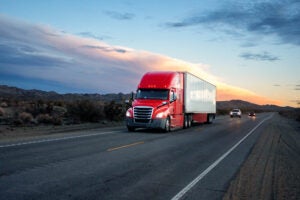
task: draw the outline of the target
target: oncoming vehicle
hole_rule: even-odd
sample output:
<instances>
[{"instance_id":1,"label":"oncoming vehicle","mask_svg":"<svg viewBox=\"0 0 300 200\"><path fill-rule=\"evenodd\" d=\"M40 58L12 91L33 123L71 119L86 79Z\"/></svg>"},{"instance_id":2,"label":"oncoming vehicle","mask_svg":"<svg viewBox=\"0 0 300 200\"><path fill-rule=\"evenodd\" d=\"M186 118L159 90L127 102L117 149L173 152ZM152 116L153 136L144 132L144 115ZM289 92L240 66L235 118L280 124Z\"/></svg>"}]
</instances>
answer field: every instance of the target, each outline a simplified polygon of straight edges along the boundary
<instances>
[{"instance_id":1,"label":"oncoming vehicle","mask_svg":"<svg viewBox=\"0 0 300 200\"><path fill-rule=\"evenodd\" d=\"M230 116L231 118L236 117L237 117L241 118L242 114L242 111L239 109L232 109L234 110L230 111Z\"/></svg>"},{"instance_id":2,"label":"oncoming vehicle","mask_svg":"<svg viewBox=\"0 0 300 200\"><path fill-rule=\"evenodd\" d=\"M249 112L248 116L253 117L255 117L256 116L255 112Z\"/></svg>"}]
</instances>

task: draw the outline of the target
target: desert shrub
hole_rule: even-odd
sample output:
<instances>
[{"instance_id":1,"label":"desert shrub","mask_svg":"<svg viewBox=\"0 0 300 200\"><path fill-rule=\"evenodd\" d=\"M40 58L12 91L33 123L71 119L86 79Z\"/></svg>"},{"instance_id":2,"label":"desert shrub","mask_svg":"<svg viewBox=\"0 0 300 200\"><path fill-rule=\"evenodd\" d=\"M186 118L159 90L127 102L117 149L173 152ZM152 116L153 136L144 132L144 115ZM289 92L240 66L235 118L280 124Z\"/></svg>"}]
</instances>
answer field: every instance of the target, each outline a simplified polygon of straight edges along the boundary
<instances>
[{"instance_id":1,"label":"desert shrub","mask_svg":"<svg viewBox=\"0 0 300 200\"><path fill-rule=\"evenodd\" d=\"M114 102L116 101L112 101L107 105L106 105L104 110L105 112L106 117L111 121L120 121L124 119L125 115L125 107L122 106L122 104L118 104Z\"/></svg>"},{"instance_id":2,"label":"desert shrub","mask_svg":"<svg viewBox=\"0 0 300 200\"><path fill-rule=\"evenodd\" d=\"M23 125L23 121L20 119L14 119L13 121L13 125L18 126L19 126Z\"/></svg>"},{"instance_id":3,"label":"desert shrub","mask_svg":"<svg viewBox=\"0 0 300 200\"><path fill-rule=\"evenodd\" d=\"M104 119L103 106L94 102L87 100L80 100L82 101L77 101L69 104L67 107L68 113L67 111L67 116L72 118L74 121L89 122L97 122L100 120Z\"/></svg>"},{"instance_id":4,"label":"desert shrub","mask_svg":"<svg viewBox=\"0 0 300 200\"><path fill-rule=\"evenodd\" d=\"M52 109L52 113L51 111L52 115L54 115L63 116L66 112L67 114L67 108L60 106L53 106Z\"/></svg>"},{"instance_id":5,"label":"desert shrub","mask_svg":"<svg viewBox=\"0 0 300 200\"><path fill-rule=\"evenodd\" d=\"M33 117L30 113L24 112L23 112L19 114L19 119L21 119L21 121L25 124L29 123L33 121Z\"/></svg>"},{"instance_id":6,"label":"desert shrub","mask_svg":"<svg viewBox=\"0 0 300 200\"><path fill-rule=\"evenodd\" d=\"M8 106L7 102L2 102L0 105L0 107L4 107L2 108L7 107L8 107Z\"/></svg>"},{"instance_id":7,"label":"desert shrub","mask_svg":"<svg viewBox=\"0 0 300 200\"><path fill-rule=\"evenodd\" d=\"M54 106L65 107L66 105L64 101L57 101L53 102L53 104Z\"/></svg>"},{"instance_id":8,"label":"desert shrub","mask_svg":"<svg viewBox=\"0 0 300 200\"><path fill-rule=\"evenodd\" d=\"M300 122L300 110L299 108L297 109L282 111L280 111L279 114L285 117L289 118L294 119Z\"/></svg>"},{"instance_id":9,"label":"desert shrub","mask_svg":"<svg viewBox=\"0 0 300 200\"><path fill-rule=\"evenodd\" d=\"M63 119L59 116L54 116L53 115L52 120L53 125L62 125L63 123Z\"/></svg>"},{"instance_id":10,"label":"desert shrub","mask_svg":"<svg viewBox=\"0 0 300 200\"><path fill-rule=\"evenodd\" d=\"M26 112L30 113L34 116L36 117L37 116L40 114L44 114L48 113L47 107L46 103L45 105L42 101L35 101L37 102L32 102L28 103L23 106L25 111Z\"/></svg>"},{"instance_id":11,"label":"desert shrub","mask_svg":"<svg viewBox=\"0 0 300 200\"><path fill-rule=\"evenodd\" d=\"M38 123L48 124L52 124L53 122L53 118L48 114L39 114L36 119L37 119Z\"/></svg>"},{"instance_id":12,"label":"desert shrub","mask_svg":"<svg viewBox=\"0 0 300 200\"><path fill-rule=\"evenodd\" d=\"M3 108L0 107L0 116L4 116L5 112Z\"/></svg>"}]
</instances>

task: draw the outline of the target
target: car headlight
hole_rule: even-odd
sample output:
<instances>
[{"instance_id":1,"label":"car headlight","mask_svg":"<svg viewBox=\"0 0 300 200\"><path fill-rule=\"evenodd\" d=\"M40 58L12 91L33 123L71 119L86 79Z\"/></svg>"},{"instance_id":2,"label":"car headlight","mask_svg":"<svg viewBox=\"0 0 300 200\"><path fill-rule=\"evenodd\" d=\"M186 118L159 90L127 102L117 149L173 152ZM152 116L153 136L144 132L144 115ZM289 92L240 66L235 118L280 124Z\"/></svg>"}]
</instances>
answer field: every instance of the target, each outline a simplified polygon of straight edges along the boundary
<instances>
[{"instance_id":1,"label":"car headlight","mask_svg":"<svg viewBox=\"0 0 300 200\"><path fill-rule=\"evenodd\" d=\"M163 114L165 113L161 112L157 114L156 117L157 118L161 118L165 115Z\"/></svg>"}]
</instances>

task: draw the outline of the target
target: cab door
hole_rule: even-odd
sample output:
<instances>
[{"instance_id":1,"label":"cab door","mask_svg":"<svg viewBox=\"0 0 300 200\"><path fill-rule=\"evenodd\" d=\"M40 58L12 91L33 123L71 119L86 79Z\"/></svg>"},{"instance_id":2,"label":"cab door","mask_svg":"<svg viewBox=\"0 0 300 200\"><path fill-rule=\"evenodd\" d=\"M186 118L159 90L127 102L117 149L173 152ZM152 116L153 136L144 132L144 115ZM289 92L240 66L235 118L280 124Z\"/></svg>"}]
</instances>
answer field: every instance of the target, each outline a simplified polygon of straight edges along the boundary
<instances>
[{"instance_id":1,"label":"cab door","mask_svg":"<svg viewBox=\"0 0 300 200\"><path fill-rule=\"evenodd\" d=\"M172 127L177 126L181 126L181 120L182 110L182 106L180 102L179 96L177 94L176 89L172 89L170 92L170 104L169 109L171 117L171 125Z\"/></svg>"}]
</instances>

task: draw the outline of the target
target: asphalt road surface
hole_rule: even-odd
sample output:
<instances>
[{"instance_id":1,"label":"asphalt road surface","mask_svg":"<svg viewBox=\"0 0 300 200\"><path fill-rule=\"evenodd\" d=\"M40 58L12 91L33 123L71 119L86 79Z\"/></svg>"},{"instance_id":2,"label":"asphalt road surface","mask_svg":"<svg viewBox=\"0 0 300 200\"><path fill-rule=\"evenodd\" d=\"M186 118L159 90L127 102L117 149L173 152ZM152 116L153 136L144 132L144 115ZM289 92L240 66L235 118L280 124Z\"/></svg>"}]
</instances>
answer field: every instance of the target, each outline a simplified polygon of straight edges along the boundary
<instances>
[{"instance_id":1,"label":"asphalt road surface","mask_svg":"<svg viewBox=\"0 0 300 200\"><path fill-rule=\"evenodd\" d=\"M240 119L227 116L218 117L213 124L206 124L194 126L189 129L178 130L170 133L162 133L158 131L140 130L128 133L125 127L119 127L76 132L48 137L10 143L0 143L0 199L92 199L147 199L151 200L160 199L166 200L187 199L221 199L228 187L231 180L238 171L243 162L247 157L259 136L266 126L266 122L272 118L273 113L261 113L255 118L251 118L245 115Z\"/></svg>"}]
</instances>

